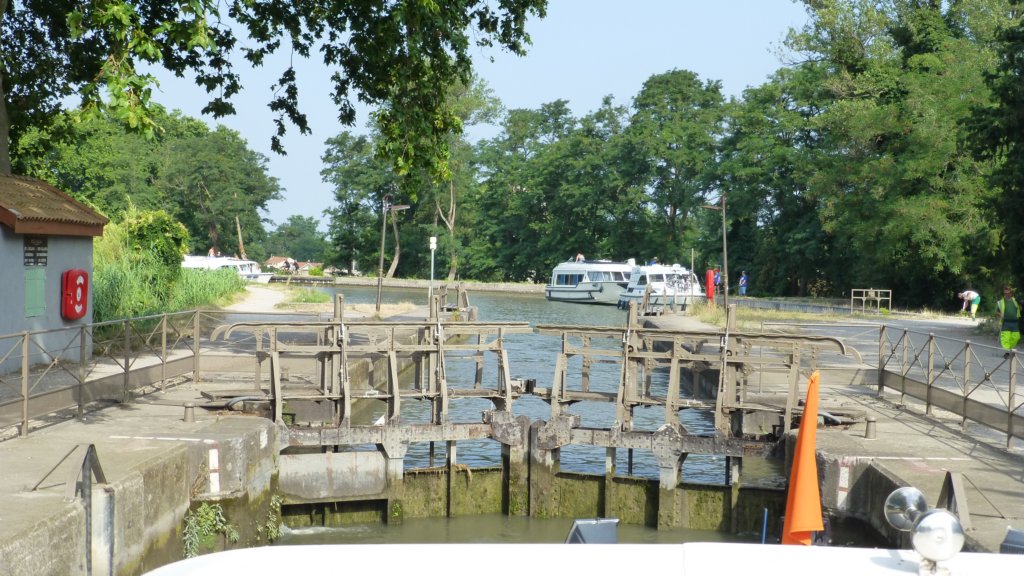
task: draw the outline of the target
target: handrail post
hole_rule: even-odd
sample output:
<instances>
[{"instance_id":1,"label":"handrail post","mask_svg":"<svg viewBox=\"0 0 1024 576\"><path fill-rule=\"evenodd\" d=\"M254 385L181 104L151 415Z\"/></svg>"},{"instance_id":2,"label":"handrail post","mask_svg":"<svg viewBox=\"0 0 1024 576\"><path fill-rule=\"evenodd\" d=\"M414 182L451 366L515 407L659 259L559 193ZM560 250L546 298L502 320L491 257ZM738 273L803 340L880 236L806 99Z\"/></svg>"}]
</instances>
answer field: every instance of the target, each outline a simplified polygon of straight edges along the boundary
<instances>
[{"instance_id":1,"label":"handrail post","mask_svg":"<svg viewBox=\"0 0 1024 576\"><path fill-rule=\"evenodd\" d=\"M86 325L81 325L79 334L80 344L79 349L78 386L79 392L78 397L77 418L81 420L84 416L84 411L86 388L85 384L86 372L85 367L87 359L86 354L87 347L86 344Z\"/></svg>"},{"instance_id":2,"label":"handrail post","mask_svg":"<svg viewBox=\"0 0 1024 576\"><path fill-rule=\"evenodd\" d=\"M29 377L29 331L24 331L22 338L22 420L20 434L22 438L27 437L28 429Z\"/></svg>"},{"instance_id":3,"label":"handrail post","mask_svg":"<svg viewBox=\"0 0 1024 576\"><path fill-rule=\"evenodd\" d=\"M900 371L901 377L905 379L909 374L909 341L910 337L908 329L904 328L902 331L901 346L902 352L900 362L901 362ZM904 403L906 392L906 386L901 384L900 404Z\"/></svg>"},{"instance_id":4,"label":"handrail post","mask_svg":"<svg viewBox=\"0 0 1024 576\"><path fill-rule=\"evenodd\" d=\"M1016 405L1016 390L1017 368L1016 358L1014 357L1011 362L1007 411L1007 437L1006 448L1010 448L1014 434L1014 413Z\"/></svg>"},{"instance_id":5,"label":"handrail post","mask_svg":"<svg viewBox=\"0 0 1024 576\"><path fill-rule=\"evenodd\" d=\"M126 403L130 401L130 371L131 349L131 336L130 319L124 320L124 374L122 396L122 401Z\"/></svg>"},{"instance_id":6,"label":"handrail post","mask_svg":"<svg viewBox=\"0 0 1024 576\"><path fill-rule=\"evenodd\" d=\"M934 333L929 333L927 360L928 364L926 372L926 379L927 383L926 394L926 414L930 416L933 412L932 403L932 396L934 381L934 374L933 361L935 346L935 337Z\"/></svg>"},{"instance_id":7,"label":"handrail post","mask_svg":"<svg viewBox=\"0 0 1024 576\"><path fill-rule=\"evenodd\" d=\"M167 358L167 313L163 313L161 319L161 378L160 387L162 390L166 382Z\"/></svg>"},{"instance_id":8,"label":"handrail post","mask_svg":"<svg viewBox=\"0 0 1024 576\"><path fill-rule=\"evenodd\" d=\"M879 331L878 360L877 391L877 397L882 398L884 395L884 374L885 370L884 366L888 363L885 352L886 332L887 325L881 323Z\"/></svg>"},{"instance_id":9,"label":"handrail post","mask_svg":"<svg viewBox=\"0 0 1024 576\"><path fill-rule=\"evenodd\" d=\"M200 316L199 318L200 310L194 310L193 323L193 382L199 385L200 381Z\"/></svg>"},{"instance_id":10,"label":"handrail post","mask_svg":"<svg viewBox=\"0 0 1024 576\"><path fill-rule=\"evenodd\" d=\"M965 342L965 350L964 383L964 387L962 391L961 414L961 431L966 433L967 427L967 412L968 390L968 383L970 382L971 364L971 343L969 340Z\"/></svg>"},{"instance_id":11,"label":"handrail post","mask_svg":"<svg viewBox=\"0 0 1024 576\"><path fill-rule=\"evenodd\" d=\"M908 329L904 328L902 332L901 345L901 362L900 371L901 375L906 376L909 374L909 363L910 349L909 345L910 337Z\"/></svg>"}]
</instances>

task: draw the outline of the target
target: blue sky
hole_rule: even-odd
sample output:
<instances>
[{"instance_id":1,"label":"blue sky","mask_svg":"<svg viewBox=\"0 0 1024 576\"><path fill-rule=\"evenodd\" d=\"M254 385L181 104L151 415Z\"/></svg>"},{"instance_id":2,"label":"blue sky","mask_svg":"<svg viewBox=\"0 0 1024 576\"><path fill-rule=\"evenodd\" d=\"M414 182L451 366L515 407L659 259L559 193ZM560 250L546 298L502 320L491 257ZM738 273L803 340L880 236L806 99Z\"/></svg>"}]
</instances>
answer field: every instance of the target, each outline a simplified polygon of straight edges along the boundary
<instances>
[{"instance_id":1,"label":"blue sky","mask_svg":"<svg viewBox=\"0 0 1024 576\"><path fill-rule=\"evenodd\" d=\"M726 96L739 96L746 87L758 85L784 64L777 57L788 28L802 26L807 20L803 4L790 0L550 0L547 18L526 24L533 42L526 57L518 57L496 50L475 49L476 71L507 108L536 108L545 103L564 98L578 117L597 109L603 97L611 94L617 104L628 105L649 77L674 69L689 69L705 80L721 80ZM238 115L217 120L205 118L209 124L221 123L239 132L252 148L268 156L271 175L280 179L285 200L270 202L268 217L276 224L284 223L291 214L312 217L326 224L322 211L333 203L333 192L320 178L323 141L345 129L365 133L366 114L361 113L356 126L347 129L336 120L336 111L329 97L328 72L316 62L296 61L300 86L300 104L310 120L312 135L301 135L292 127L283 142L289 154L281 156L269 151L273 115L266 106L270 88L289 56L283 55L261 70L243 71L243 91L234 100ZM207 95L189 80L158 73L162 85L155 98L166 106L199 118Z\"/></svg>"}]
</instances>

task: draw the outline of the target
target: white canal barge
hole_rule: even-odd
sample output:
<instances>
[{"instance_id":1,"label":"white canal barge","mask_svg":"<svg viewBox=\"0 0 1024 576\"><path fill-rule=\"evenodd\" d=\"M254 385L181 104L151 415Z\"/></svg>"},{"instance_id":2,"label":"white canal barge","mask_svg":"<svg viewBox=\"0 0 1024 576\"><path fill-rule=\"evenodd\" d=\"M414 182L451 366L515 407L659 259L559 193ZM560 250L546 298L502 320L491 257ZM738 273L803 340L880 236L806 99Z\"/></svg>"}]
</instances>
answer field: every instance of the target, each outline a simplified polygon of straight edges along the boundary
<instances>
[{"instance_id":1,"label":"white canal barge","mask_svg":"<svg viewBox=\"0 0 1024 576\"><path fill-rule=\"evenodd\" d=\"M685 309L689 304L706 301L706 295L696 275L679 264L665 265L659 263L632 267L627 288L620 293L617 304L620 308L628 308L630 301L640 304L645 294L649 291L648 306L673 306Z\"/></svg>"},{"instance_id":2,"label":"white canal barge","mask_svg":"<svg viewBox=\"0 0 1024 576\"><path fill-rule=\"evenodd\" d=\"M258 263L248 260L231 257L186 255L182 264L182 268L191 269L216 270L224 268L232 269L245 281L264 284L269 283L274 274L269 272L263 272Z\"/></svg>"},{"instance_id":3,"label":"white canal barge","mask_svg":"<svg viewBox=\"0 0 1024 576\"><path fill-rule=\"evenodd\" d=\"M550 282L545 288L545 295L548 300L593 304L616 305L619 299L619 294L626 288L634 262L631 258L628 262L614 262L607 260L589 260L572 258L568 261L560 263L553 269Z\"/></svg>"}]
</instances>

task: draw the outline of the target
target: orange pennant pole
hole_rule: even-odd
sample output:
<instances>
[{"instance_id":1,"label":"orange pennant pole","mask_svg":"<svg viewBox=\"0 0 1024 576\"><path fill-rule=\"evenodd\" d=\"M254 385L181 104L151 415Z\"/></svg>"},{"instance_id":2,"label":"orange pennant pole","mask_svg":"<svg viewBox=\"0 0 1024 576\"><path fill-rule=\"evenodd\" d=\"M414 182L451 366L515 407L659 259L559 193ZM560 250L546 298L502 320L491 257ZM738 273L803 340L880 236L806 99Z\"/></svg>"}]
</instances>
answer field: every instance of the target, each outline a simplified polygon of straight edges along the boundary
<instances>
[{"instance_id":1,"label":"orange pennant pole","mask_svg":"<svg viewBox=\"0 0 1024 576\"><path fill-rule=\"evenodd\" d=\"M791 469L782 539L782 544L794 544L811 545L813 532L823 530L821 502L817 473L816 456L816 436L818 405L819 372L815 371L809 380L806 400L798 434L795 452Z\"/></svg>"}]
</instances>

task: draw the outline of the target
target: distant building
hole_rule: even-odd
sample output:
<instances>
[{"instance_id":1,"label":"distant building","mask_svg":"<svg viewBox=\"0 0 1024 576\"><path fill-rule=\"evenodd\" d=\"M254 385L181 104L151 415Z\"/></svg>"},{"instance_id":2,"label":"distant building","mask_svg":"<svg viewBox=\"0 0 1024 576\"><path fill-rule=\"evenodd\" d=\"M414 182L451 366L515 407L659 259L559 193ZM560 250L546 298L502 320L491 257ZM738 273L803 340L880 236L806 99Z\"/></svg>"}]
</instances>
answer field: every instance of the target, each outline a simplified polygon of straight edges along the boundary
<instances>
[{"instance_id":1,"label":"distant building","mask_svg":"<svg viewBox=\"0 0 1024 576\"><path fill-rule=\"evenodd\" d=\"M265 260L264 265L264 269L285 270L285 263L289 261L289 257L285 256L271 256Z\"/></svg>"},{"instance_id":2,"label":"distant building","mask_svg":"<svg viewBox=\"0 0 1024 576\"><path fill-rule=\"evenodd\" d=\"M298 262L298 273L301 275L309 275L310 271L316 268L323 268L323 262Z\"/></svg>"},{"instance_id":3,"label":"distant building","mask_svg":"<svg viewBox=\"0 0 1024 576\"><path fill-rule=\"evenodd\" d=\"M101 235L108 219L46 182L21 176L0 175L0 307L0 359L0 374L21 368L20 348L9 354L22 332L50 330L91 323L93 318L92 302L93 238ZM78 330L60 330L36 336L30 346L30 363L49 362L49 357L42 351L77 361L80 353ZM91 338L86 338L87 355L91 356Z\"/></svg>"}]
</instances>

